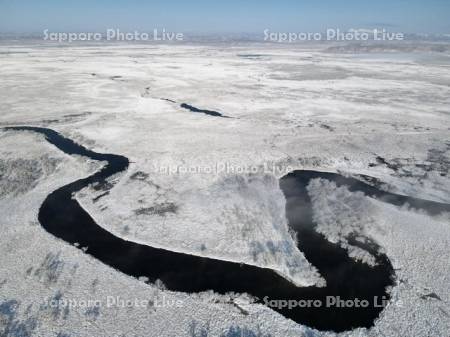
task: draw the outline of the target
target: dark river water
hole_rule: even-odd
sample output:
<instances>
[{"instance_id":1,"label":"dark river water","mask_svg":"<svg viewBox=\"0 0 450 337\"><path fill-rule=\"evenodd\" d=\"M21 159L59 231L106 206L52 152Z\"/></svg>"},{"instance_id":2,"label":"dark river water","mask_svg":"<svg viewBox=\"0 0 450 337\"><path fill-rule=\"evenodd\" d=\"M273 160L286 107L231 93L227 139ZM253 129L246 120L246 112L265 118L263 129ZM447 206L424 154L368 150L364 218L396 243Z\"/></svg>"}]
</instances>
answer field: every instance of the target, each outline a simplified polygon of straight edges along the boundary
<instances>
[{"instance_id":1,"label":"dark river water","mask_svg":"<svg viewBox=\"0 0 450 337\"><path fill-rule=\"evenodd\" d=\"M267 305L284 316L302 324L321 330L344 331L359 327L370 327L383 309L382 300L390 299L385 289L394 284L394 272L391 264L386 256L378 252L378 246L369 240L364 244L355 241L351 242L365 249L375 256L377 265L373 267L351 259L343 248L326 240L324 236L316 232L312 214L311 200L305 188L312 178L323 178L348 187L352 191L362 191L367 195L397 205L407 202L411 205L425 209L433 214L450 209L448 205L387 193L353 178L346 178L338 174L312 171L295 171L280 179L280 186L287 200L286 213L290 226L298 232L298 248L318 270L328 284L324 287L298 287L269 269L237 263L179 253L130 242L115 236L98 225L72 196L90 184L106 185L108 178L115 174L126 171L130 161L123 156L93 152L50 129L34 127L11 127L6 130L37 132L45 136L46 140L65 153L79 155L107 163L101 170L89 177L75 181L58 189L47 196L39 211L39 221L46 231L71 244L77 243L82 247L88 247L86 253L106 264L128 275L135 277L145 276L152 282L160 279L169 290L192 293L210 290L223 294L228 292L247 293L259 298L258 302ZM355 307L327 305L327 298L343 300L366 300L369 305L365 307ZM282 305L274 306L274 300L299 301L296 307L287 308ZM306 300L315 300L316 305L306 305Z\"/></svg>"}]
</instances>

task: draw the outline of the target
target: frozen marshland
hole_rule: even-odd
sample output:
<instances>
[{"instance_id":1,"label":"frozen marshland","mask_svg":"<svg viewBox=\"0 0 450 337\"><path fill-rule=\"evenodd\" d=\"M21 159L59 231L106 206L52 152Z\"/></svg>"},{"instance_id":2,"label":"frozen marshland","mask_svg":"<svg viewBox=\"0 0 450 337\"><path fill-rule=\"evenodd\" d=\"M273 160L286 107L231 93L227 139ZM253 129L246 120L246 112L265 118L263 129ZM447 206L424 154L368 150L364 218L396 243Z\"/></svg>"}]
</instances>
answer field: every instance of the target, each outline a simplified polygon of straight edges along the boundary
<instances>
[{"instance_id":1,"label":"frozen marshland","mask_svg":"<svg viewBox=\"0 0 450 337\"><path fill-rule=\"evenodd\" d=\"M362 48L324 45L220 44L143 45L119 44L59 45L2 41L0 48L0 126L37 126L51 129L93 151L126 156L131 162L127 170L111 177L107 186L92 185L73 195L82 207L105 230L124 240L170 251L272 269L298 287L324 286L325 279L296 246L296 234L289 228L285 210L286 202L278 180L295 169L334 172L375 183L381 190L445 204L450 204L450 46L417 43L416 48ZM89 248L67 243L44 230L38 220L38 212L46 197L58 188L97 172L104 163L62 152L36 132L0 130L0 336L188 336L192 337L347 336L447 336L450 331L450 232L448 212L433 215L407 204L398 207L320 178L308 185L317 232L346 249L353 259L372 266L376 263L371 253L347 240L349 234L370 238L389 259L395 272L390 300L371 328L359 328L340 333L320 331L293 321L242 294L189 293L167 290L161 282L147 282L146 277L132 278L89 255ZM153 305L128 305L120 301L153 300Z\"/></svg>"}]
</instances>

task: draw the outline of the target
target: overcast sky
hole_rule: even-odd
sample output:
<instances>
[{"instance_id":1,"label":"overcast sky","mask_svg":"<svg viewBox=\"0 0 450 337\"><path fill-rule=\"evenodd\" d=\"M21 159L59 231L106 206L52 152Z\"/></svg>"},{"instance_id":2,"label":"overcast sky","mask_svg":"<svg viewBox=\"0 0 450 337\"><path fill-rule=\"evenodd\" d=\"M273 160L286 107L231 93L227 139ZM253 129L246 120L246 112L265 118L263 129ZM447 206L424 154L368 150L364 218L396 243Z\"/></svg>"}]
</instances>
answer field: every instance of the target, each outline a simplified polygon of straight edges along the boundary
<instances>
[{"instance_id":1,"label":"overcast sky","mask_svg":"<svg viewBox=\"0 0 450 337\"><path fill-rule=\"evenodd\" d=\"M0 32L42 32L45 28L55 32L64 31L84 32L95 31L103 31L108 28L131 30L149 31L155 28L185 33L217 33L238 32L260 33L265 29L281 32L319 32L331 28L385 28L392 31L408 33L450 33L450 0L399 0L355 1L317 0L313 1L291 0L268 1L264 0L225 0L221 1L189 0L141 1L143 0L93 1L82 0L74 1L52 0L0 0Z\"/></svg>"}]
</instances>

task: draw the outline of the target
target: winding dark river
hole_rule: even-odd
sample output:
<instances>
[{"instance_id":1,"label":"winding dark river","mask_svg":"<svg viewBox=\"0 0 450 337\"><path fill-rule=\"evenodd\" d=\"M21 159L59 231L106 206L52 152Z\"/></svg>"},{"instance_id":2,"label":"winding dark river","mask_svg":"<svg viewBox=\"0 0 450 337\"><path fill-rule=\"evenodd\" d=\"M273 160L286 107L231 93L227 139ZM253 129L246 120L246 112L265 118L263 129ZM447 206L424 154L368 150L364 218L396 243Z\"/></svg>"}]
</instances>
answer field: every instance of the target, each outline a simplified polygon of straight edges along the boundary
<instances>
[{"instance_id":1,"label":"winding dark river","mask_svg":"<svg viewBox=\"0 0 450 337\"><path fill-rule=\"evenodd\" d=\"M412 206L425 209L432 214L450 210L450 205L417 199L385 192L353 178L346 178L338 174L312 171L295 171L280 179L280 186L287 200L286 211L289 225L298 232L298 249L303 252L310 263L316 267L327 282L326 287L298 287L269 269L237 263L179 253L130 242L115 236L98 225L73 197L73 194L92 184L105 185L108 178L115 174L126 171L130 161L125 157L112 154L102 154L91 151L50 129L35 127L9 127L5 130L37 132L45 136L46 140L65 153L83 156L107 163L101 170L89 177L75 181L58 189L47 196L40 209L38 219L46 231L71 244L77 243L82 247L88 247L86 253L117 270L134 277L146 276L152 282L160 279L169 290L192 293L210 290L223 294L228 292L247 293L257 297L259 303L267 304L274 300L317 300L322 302L321 306L286 308L270 306L273 310L299 323L321 330L344 331L359 327L371 327L383 308L379 302L390 299L385 289L394 284L394 272L390 262L386 256L378 252L378 245L369 241L364 245L356 241L352 242L368 251L375 256L377 264L374 268L351 259L345 249L326 240L324 236L316 232L312 216L311 200L305 188L311 179L321 178L333 181L338 185L345 185L352 191L362 191L367 195L397 205L407 202ZM365 307L339 307L325 305L328 296L342 300L367 300L369 305Z\"/></svg>"}]
</instances>

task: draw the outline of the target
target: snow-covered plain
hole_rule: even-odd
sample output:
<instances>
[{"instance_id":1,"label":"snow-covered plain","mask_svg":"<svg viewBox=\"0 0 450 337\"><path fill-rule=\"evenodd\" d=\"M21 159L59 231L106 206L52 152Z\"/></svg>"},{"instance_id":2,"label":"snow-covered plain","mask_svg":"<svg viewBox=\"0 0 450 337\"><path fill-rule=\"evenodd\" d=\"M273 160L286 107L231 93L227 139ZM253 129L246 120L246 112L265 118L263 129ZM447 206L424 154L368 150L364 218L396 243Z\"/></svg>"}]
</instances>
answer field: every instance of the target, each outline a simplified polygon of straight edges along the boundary
<instances>
[{"instance_id":1,"label":"snow-covered plain","mask_svg":"<svg viewBox=\"0 0 450 337\"><path fill-rule=\"evenodd\" d=\"M294 169L310 169L368 175L380 179L389 191L450 204L450 54L417 52L368 55L331 52L327 45L308 46L249 44L185 45L50 45L5 43L0 46L0 125L33 125L49 127L95 151L126 155L132 163L127 173L118 177L112 190L85 189L75 197L102 227L128 240L181 252L268 267L301 286L324 284L321 277L296 248L284 215L285 201L277 179ZM130 336L320 336L335 334L315 331L288 320L261 305L244 305L244 312L225 297L211 304L212 294L190 295L165 291L119 273L46 233L37 222L37 210L47 194L63 185L94 172L100 164L62 154L36 134L0 132L0 232L0 333L13 336ZM362 336L446 336L450 330L449 218L444 216L432 218L407 207L401 209L352 193L319 180L310 189L320 230L331 240L338 241L341 235L355 230L372 238L383 248L396 269L396 285L392 290L393 300L372 329L359 329L341 335ZM79 305L68 310L44 305L48 298L105 300L109 295L129 299L155 297L183 301L183 307L129 308ZM222 113L233 118L218 118L180 108L181 103ZM353 249L349 253L370 262L370 257Z\"/></svg>"}]
</instances>

